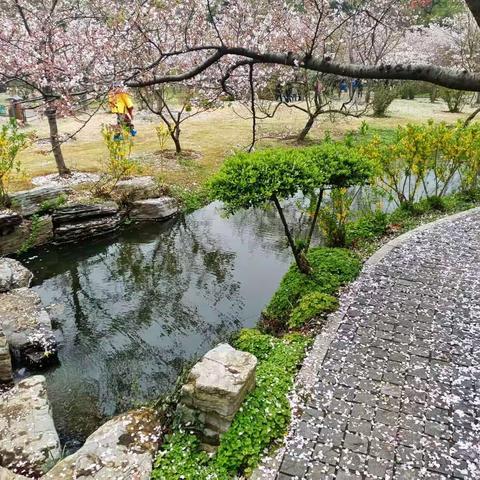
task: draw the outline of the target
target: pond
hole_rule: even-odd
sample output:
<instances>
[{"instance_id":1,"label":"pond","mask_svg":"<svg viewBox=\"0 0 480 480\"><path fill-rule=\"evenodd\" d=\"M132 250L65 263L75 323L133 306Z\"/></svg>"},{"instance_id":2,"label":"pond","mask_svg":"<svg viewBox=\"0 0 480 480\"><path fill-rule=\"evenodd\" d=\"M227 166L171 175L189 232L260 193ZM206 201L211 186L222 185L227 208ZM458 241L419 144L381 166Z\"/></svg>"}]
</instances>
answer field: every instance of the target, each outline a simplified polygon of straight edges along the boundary
<instances>
[{"instance_id":1,"label":"pond","mask_svg":"<svg viewBox=\"0 0 480 480\"><path fill-rule=\"evenodd\" d=\"M49 247L24 259L26 265L34 274L34 289L41 297L45 305L56 304L52 316L59 344L59 365L45 372L56 427L67 450L75 449L96 428L110 416L155 399L171 390L183 366L199 357L219 342L228 340L231 334L243 327L254 327L261 311L273 294L291 261L280 222L274 210L247 211L228 218L221 217L218 205L212 204L194 213L163 223L138 224L127 227L115 238L59 247Z\"/></svg>"}]
</instances>

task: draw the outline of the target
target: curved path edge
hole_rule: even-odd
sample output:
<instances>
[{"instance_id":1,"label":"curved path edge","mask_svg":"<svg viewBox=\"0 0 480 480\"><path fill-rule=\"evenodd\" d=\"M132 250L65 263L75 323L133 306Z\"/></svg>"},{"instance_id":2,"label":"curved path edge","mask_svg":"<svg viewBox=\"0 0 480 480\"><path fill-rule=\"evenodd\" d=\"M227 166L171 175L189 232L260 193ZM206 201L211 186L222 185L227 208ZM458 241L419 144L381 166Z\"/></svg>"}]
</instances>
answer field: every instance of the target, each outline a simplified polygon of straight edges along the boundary
<instances>
[{"instance_id":1,"label":"curved path edge","mask_svg":"<svg viewBox=\"0 0 480 480\"><path fill-rule=\"evenodd\" d=\"M342 300L339 310L330 315L323 329L315 338L314 344L305 358L302 366L297 375L294 388L291 394L292 414L292 419L287 436L283 440L281 445L270 455L263 458L261 463L251 475L250 480L275 480L279 473L281 464L286 452L286 443L291 433L295 431L299 423L305 399L312 395L312 389L317 380L317 375L328 351L345 316L348 309L355 299L355 293L359 284L355 282L345 288L341 294ZM459 220L472 215L480 214L480 206L454 214L449 215L428 223L421 225L398 236L389 241L382 246L364 262L364 266L360 276L366 268L376 266L393 251L406 243L419 233L431 230L438 226Z\"/></svg>"}]
</instances>

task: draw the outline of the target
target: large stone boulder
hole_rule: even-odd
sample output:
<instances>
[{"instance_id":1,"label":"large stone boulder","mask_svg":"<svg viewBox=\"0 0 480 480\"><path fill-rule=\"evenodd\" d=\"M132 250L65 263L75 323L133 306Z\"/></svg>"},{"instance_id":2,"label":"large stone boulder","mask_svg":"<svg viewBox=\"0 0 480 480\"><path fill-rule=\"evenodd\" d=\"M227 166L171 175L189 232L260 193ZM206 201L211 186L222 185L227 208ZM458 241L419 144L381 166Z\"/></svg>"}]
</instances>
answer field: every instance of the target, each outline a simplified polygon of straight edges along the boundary
<instances>
[{"instance_id":1,"label":"large stone boulder","mask_svg":"<svg viewBox=\"0 0 480 480\"><path fill-rule=\"evenodd\" d=\"M82 448L75 453L60 462L42 478L46 480L74 479L91 480L150 480L152 465L158 442L160 427L155 412L146 408L117 416L103 425L88 438Z\"/></svg>"},{"instance_id":2,"label":"large stone boulder","mask_svg":"<svg viewBox=\"0 0 480 480\"><path fill-rule=\"evenodd\" d=\"M169 218L178 213L178 203L174 198L168 197L159 197L161 198L156 198L134 201L129 214L130 219L135 220L164 220Z\"/></svg>"},{"instance_id":3,"label":"large stone boulder","mask_svg":"<svg viewBox=\"0 0 480 480\"><path fill-rule=\"evenodd\" d=\"M183 422L193 425L198 430L205 449L218 445L221 434L227 431L234 417L246 396L255 387L255 372L257 361L256 357L246 352L239 351L227 344L221 344L207 353L191 370L186 382L181 391L181 400L178 412Z\"/></svg>"},{"instance_id":4,"label":"large stone boulder","mask_svg":"<svg viewBox=\"0 0 480 480\"><path fill-rule=\"evenodd\" d=\"M11 358L8 344L4 335L0 329L0 383L11 383L13 376Z\"/></svg>"},{"instance_id":5,"label":"large stone boulder","mask_svg":"<svg viewBox=\"0 0 480 480\"><path fill-rule=\"evenodd\" d=\"M56 341L52 329L51 321L47 311L43 308L41 300L37 293L27 288L22 288L0 294L0 328L3 332L10 347L20 360L33 367L43 367L56 360Z\"/></svg>"},{"instance_id":6,"label":"large stone boulder","mask_svg":"<svg viewBox=\"0 0 480 480\"><path fill-rule=\"evenodd\" d=\"M136 177L126 180L122 180L117 183L111 192L112 198L113 198L123 204L145 199L159 197L162 193L161 188L157 182L150 176L143 176L141 177Z\"/></svg>"},{"instance_id":7,"label":"large stone boulder","mask_svg":"<svg viewBox=\"0 0 480 480\"><path fill-rule=\"evenodd\" d=\"M32 220L25 220L10 233L0 237L0 255L6 255L18 252L22 248L26 246L30 248L48 243L53 239L53 230L52 221L50 216L43 216Z\"/></svg>"},{"instance_id":8,"label":"large stone boulder","mask_svg":"<svg viewBox=\"0 0 480 480\"><path fill-rule=\"evenodd\" d=\"M0 395L0 465L21 474L36 476L47 468L53 462L59 459L61 455L60 442L55 428L47 395L44 376L36 375L20 382L10 390Z\"/></svg>"},{"instance_id":9,"label":"large stone boulder","mask_svg":"<svg viewBox=\"0 0 480 480\"><path fill-rule=\"evenodd\" d=\"M19 262L13 259L7 258L0 258L0 293L6 292L18 288L29 287L32 279L33 279L33 274Z\"/></svg>"},{"instance_id":10,"label":"large stone boulder","mask_svg":"<svg viewBox=\"0 0 480 480\"><path fill-rule=\"evenodd\" d=\"M60 186L53 186L44 186L24 191L21 191L11 194L10 197L12 208L23 216L29 216L37 213L42 209L44 202L54 200L67 193L67 188Z\"/></svg>"},{"instance_id":11,"label":"large stone boulder","mask_svg":"<svg viewBox=\"0 0 480 480\"><path fill-rule=\"evenodd\" d=\"M0 237L8 234L12 232L16 226L20 225L22 221L22 217L17 213L11 210L0 210Z\"/></svg>"}]
</instances>

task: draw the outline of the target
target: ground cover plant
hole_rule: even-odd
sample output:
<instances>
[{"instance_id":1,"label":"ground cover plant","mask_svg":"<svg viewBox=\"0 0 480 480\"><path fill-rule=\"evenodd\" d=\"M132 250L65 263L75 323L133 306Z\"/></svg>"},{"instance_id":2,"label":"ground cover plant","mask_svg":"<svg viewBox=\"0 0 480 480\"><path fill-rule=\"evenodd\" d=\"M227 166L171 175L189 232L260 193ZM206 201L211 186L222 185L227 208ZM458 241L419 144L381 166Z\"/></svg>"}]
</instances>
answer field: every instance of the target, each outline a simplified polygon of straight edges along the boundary
<instances>
[{"instance_id":1,"label":"ground cover plant","mask_svg":"<svg viewBox=\"0 0 480 480\"><path fill-rule=\"evenodd\" d=\"M287 396L293 385L293 379L307 347L311 342L311 338L298 334L291 334L280 339L264 334L257 330L243 330L233 343L235 347L254 354L259 360L256 373L256 388L248 396L234 419L229 431L223 436L216 455L210 458L207 454L199 450L199 444L195 435L179 428L168 437L157 457L152 475L152 480L168 480L176 478L208 480L216 479L221 480L228 479L239 473L250 473L257 464L266 449L271 446L272 441L280 437L286 432L290 419L290 406Z\"/></svg>"}]
</instances>

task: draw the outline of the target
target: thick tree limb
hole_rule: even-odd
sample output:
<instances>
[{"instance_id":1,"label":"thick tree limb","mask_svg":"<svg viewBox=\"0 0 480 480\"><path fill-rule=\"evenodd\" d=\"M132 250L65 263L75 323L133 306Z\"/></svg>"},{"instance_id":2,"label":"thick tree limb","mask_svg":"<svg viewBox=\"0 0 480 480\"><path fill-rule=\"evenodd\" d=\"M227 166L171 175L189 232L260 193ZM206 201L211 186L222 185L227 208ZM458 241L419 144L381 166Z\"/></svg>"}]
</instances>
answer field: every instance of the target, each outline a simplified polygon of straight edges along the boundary
<instances>
[{"instance_id":1,"label":"thick tree limb","mask_svg":"<svg viewBox=\"0 0 480 480\"><path fill-rule=\"evenodd\" d=\"M296 57L290 54L268 52L264 53L240 47L225 47L219 46L215 53L202 63L191 70L182 74L154 78L144 81L132 81L127 84L132 87L143 87L162 83L179 82L193 78L204 71L224 57L229 56L235 56L250 59L257 63L282 65L351 78L396 80L412 80L423 81L450 88L460 90L480 92L480 73L475 73L464 70L455 70L428 64L397 64L393 65L385 64L372 66L364 65L335 63L322 58Z\"/></svg>"},{"instance_id":2,"label":"thick tree limb","mask_svg":"<svg viewBox=\"0 0 480 480\"><path fill-rule=\"evenodd\" d=\"M219 49L205 61L193 69L189 71L182 74L174 75L169 75L162 77L155 77L149 80L145 81L130 81L126 83L130 87L142 87L151 86L164 83L175 83L180 82L191 79L198 75L220 60L225 54Z\"/></svg>"}]
</instances>

